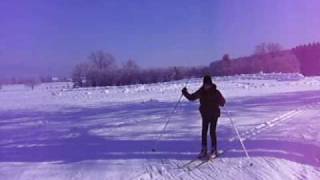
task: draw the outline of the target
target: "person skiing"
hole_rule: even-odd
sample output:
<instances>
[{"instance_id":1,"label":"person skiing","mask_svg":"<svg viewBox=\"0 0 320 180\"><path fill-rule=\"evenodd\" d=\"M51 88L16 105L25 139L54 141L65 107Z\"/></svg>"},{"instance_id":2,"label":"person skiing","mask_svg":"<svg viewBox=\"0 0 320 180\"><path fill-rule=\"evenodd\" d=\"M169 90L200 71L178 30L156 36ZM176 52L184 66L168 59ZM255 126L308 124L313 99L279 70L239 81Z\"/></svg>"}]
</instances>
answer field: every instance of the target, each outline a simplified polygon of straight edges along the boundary
<instances>
[{"instance_id":1,"label":"person skiing","mask_svg":"<svg viewBox=\"0 0 320 180\"><path fill-rule=\"evenodd\" d=\"M198 158L203 158L207 156L207 137L208 129L210 126L211 148L210 157L216 156L218 155L217 146L216 128L218 119L220 116L220 106L225 106L225 99L214 83L212 81L211 76L205 75L203 78L203 84L195 93L190 94L185 86L182 90L182 94L190 101L194 101L198 99L200 100L200 105L199 109L202 119L202 140L201 142L202 146L200 154L199 153Z\"/></svg>"}]
</instances>

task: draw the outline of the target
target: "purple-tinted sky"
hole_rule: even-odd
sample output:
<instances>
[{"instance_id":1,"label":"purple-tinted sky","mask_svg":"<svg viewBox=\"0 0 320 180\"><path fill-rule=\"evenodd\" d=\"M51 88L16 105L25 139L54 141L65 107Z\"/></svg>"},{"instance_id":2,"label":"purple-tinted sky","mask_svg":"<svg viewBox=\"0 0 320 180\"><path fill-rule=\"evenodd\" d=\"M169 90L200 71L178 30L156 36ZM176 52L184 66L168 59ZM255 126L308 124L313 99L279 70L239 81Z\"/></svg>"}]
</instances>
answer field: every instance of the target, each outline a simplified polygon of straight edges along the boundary
<instances>
[{"instance_id":1,"label":"purple-tinted sky","mask_svg":"<svg viewBox=\"0 0 320 180\"><path fill-rule=\"evenodd\" d=\"M28 0L24 1L8 0L0 0L0 76L43 74L67 75L74 64L85 61L89 53L95 50L104 50L111 53L120 61L124 61L130 58L134 59L143 67L152 67L182 65L207 65L212 61L218 59L225 53L229 53L233 57L251 54L256 44L263 42L278 42L287 49L296 45L320 40L320 1L316 0L220 0L91 0Z\"/></svg>"}]
</instances>

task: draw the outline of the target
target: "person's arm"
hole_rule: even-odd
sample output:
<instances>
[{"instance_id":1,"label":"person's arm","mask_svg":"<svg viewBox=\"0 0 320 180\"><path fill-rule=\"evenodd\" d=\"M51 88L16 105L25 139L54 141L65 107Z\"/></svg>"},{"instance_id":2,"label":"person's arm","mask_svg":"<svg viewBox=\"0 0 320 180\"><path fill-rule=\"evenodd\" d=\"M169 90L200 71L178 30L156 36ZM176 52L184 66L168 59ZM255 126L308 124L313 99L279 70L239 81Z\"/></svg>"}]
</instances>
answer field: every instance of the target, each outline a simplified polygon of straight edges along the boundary
<instances>
[{"instance_id":1,"label":"person's arm","mask_svg":"<svg viewBox=\"0 0 320 180\"><path fill-rule=\"evenodd\" d=\"M197 90L196 92L191 94L188 92L186 87L185 86L182 90L182 94L190 101L192 101L196 100L200 98L201 90L202 89Z\"/></svg>"},{"instance_id":2,"label":"person's arm","mask_svg":"<svg viewBox=\"0 0 320 180\"><path fill-rule=\"evenodd\" d=\"M217 90L219 98L219 104L220 106L224 106L226 102L225 98L223 96L219 90Z\"/></svg>"}]
</instances>

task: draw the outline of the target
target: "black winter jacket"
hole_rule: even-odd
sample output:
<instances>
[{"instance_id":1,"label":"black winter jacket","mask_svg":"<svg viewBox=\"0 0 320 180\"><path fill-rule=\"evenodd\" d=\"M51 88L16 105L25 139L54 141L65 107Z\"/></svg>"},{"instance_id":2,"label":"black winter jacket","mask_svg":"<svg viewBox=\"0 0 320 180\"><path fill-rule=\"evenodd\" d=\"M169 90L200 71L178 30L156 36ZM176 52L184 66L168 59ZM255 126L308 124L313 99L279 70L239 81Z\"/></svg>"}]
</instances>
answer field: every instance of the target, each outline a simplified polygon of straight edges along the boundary
<instances>
[{"instance_id":1,"label":"black winter jacket","mask_svg":"<svg viewBox=\"0 0 320 180\"><path fill-rule=\"evenodd\" d=\"M205 115L213 113L214 116L219 117L220 115L220 110L219 106L224 106L225 104L225 99L219 90L218 91L215 84L213 84L211 88L207 90L205 90L203 86L194 93L190 94L186 91L182 91L183 94L188 100L193 101L199 99L200 99L200 105L199 109L202 115L206 116Z\"/></svg>"}]
</instances>

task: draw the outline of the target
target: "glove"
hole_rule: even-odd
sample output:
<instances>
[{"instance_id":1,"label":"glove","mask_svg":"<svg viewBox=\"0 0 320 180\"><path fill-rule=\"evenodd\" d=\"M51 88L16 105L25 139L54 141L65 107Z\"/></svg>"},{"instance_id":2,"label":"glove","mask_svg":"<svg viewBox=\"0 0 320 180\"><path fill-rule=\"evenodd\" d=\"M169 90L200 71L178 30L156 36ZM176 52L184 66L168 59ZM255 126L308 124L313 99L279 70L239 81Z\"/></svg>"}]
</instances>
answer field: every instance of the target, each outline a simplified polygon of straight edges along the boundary
<instances>
[{"instance_id":1,"label":"glove","mask_svg":"<svg viewBox=\"0 0 320 180\"><path fill-rule=\"evenodd\" d=\"M187 88L185 86L182 90L183 95L184 94L187 93Z\"/></svg>"}]
</instances>

